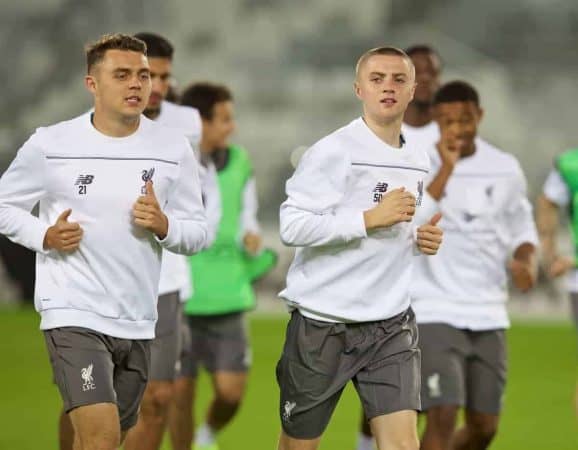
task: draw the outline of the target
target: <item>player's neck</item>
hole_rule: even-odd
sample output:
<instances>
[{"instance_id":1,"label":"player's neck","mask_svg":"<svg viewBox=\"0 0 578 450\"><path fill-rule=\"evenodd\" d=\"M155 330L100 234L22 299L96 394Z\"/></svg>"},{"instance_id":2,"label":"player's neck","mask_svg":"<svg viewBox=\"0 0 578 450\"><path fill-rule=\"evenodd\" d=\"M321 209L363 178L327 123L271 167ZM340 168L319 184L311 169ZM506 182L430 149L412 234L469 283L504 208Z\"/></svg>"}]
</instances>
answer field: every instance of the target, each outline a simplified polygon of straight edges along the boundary
<instances>
[{"instance_id":1,"label":"player's neck","mask_svg":"<svg viewBox=\"0 0 578 450\"><path fill-rule=\"evenodd\" d=\"M156 120L160 115L161 110L160 108L152 109L148 109L148 108L143 111L143 115L146 117L151 120Z\"/></svg>"},{"instance_id":2,"label":"player's neck","mask_svg":"<svg viewBox=\"0 0 578 450\"><path fill-rule=\"evenodd\" d=\"M138 130L140 122L140 116L128 117L108 115L98 109L96 106L94 112L92 115L92 124L96 130L105 135L113 137L126 137L131 135Z\"/></svg>"},{"instance_id":3,"label":"player's neck","mask_svg":"<svg viewBox=\"0 0 578 450\"><path fill-rule=\"evenodd\" d=\"M477 149L476 147L475 140L469 147L461 152L461 158L466 158L471 156L474 155Z\"/></svg>"},{"instance_id":4,"label":"player's neck","mask_svg":"<svg viewBox=\"0 0 578 450\"><path fill-rule=\"evenodd\" d=\"M401 129L402 117L396 118L389 121L379 121L367 114L364 114L363 119L366 124L374 134L388 145L395 148L401 148L401 142L400 138L401 134Z\"/></svg>"},{"instance_id":5,"label":"player's neck","mask_svg":"<svg viewBox=\"0 0 578 450\"><path fill-rule=\"evenodd\" d=\"M408 106L403 119L404 123L413 127L419 128L428 125L433 119L433 114L432 110L431 105L420 104L413 102L408 105Z\"/></svg>"},{"instance_id":6,"label":"player's neck","mask_svg":"<svg viewBox=\"0 0 578 450\"><path fill-rule=\"evenodd\" d=\"M199 144L199 147L202 154L210 154L215 148L211 143L202 138Z\"/></svg>"}]
</instances>

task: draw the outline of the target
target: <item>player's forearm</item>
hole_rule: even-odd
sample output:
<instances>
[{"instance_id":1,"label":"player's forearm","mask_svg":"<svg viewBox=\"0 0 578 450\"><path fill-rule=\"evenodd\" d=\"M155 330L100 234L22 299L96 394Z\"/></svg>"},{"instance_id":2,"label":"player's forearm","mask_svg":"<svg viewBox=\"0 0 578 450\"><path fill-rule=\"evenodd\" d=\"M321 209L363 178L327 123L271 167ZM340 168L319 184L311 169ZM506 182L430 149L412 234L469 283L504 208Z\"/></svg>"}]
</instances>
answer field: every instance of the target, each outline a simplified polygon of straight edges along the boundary
<instances>
[{"instance_id":1,"label":"player's forearm","mask_svg":"<svg viewBox=\"0 0 578 450\"><path fill-rule=\"evenodd\" d=\"M543 196L540 196L537 202L537 225L543 259L547 262L552 262L555 258L557 254L556 234L559 224L558 207Z\"/></svg>"},{"instance_id":2,"label":"player's forearm","mask_svg":"<svg viewBox=\"0 0 578 450\"><path fill-rule=\"evenodd\" d=\"M206 248L206 244L208 235L208 225L203 213L191 219L177 219L168 215L168 232L164 239L157 239L164 248L174 253L188 255L194 254Z\"/></svg>"},{"instance_id":3,"label":"player's forearm","mask_svg":"<svg viewBox=\"0 0 578 450\"><path fill-rule=\"evenodd\" d=\"M19 208L0 203L0 234L4 235L12 241L36 252L44 252L44 239L47 231L50 226L28 212Z\"/></svg>"},{"instance_id":4,"label":"player's forearm","mask_svg":"<svg viewBox=\"0 0 578 450\"><path fill-rule=\"evenodd\" d=\"M443 164L440 168L438 172L431 182L427 187L427 191L434 200L439 201L442 197L446 187L448 181L454 169L448 165Z\"/></svg>"},{"instance_id":5,"label":"player's forearm","mask_svg":"<svg viewBox=\"0 0 578 450\"><path fill-rule=\"evenodd\" d=\"M260 234L261 230L257 216L258 210L258 202L255 179L253 176L247 182L244 188L241 216L241 222L242 236L247 233Z\"/></svg>"},{"instance_id":6,"label":"player's forearm","mask_svg":"<svg viewBox=\"0 0 578 450\"><path fill-rule=\"evenodd\" d=\"M364 220L363 212L351 210L317 214L284 204L281 208L280 223L280 231L281 239L285 245L296 247L316 247L346 243L356 239L363 238L367 236Z\"/></svg>"}]
</instances>

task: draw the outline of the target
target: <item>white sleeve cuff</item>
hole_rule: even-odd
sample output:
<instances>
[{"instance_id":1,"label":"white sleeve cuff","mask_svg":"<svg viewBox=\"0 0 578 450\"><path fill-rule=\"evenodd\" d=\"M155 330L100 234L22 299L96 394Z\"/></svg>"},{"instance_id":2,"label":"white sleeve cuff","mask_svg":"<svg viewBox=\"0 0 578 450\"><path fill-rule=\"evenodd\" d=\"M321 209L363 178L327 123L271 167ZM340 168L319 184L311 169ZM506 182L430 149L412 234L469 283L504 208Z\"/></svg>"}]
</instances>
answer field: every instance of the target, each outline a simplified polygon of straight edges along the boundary
<instances>
[{"instance_id":1,"label":"white sleeve cuff","mask_svg":"<svg viewBox=\"0 0 578 450\"><path fill-rule=\"evenodd\" d=\"M31 250L32 250L38 253L45 254L49 253L50 250L44 249L44 241L47 231L51 226L39 221L35 225L34 236L31 241Z\"/></svg>"},{"instance_id":2,"label":"white sleeve cuff","mask_svg":"<svg viewBox=\"0 0 578 450\"><path fill-rule=\"evenodd\" d=\"M170 215L166 214L164 215L167 217L168 227L167 233L164 239L160 239L155 233L154 236L155 240L162 246L167 249L176 246L181 241L178 238L178 233L175 225L175 221Z\"/></svg>"},{"instance_id":3,"label":"white sleeve cuff","mask_svg":"<svg viewBox=\"0 0 578 450\"><path fill-rule=\"evenodd\" d=\"M422 203L418 210L418 214L417 215L420 221L424 223L428 222L439 210L439 202L434 199L425 189L422 200Z\"/></svg>"},{"instance_id":4,"label":"white sleeve cuff","mask_svg":"<svg viewBox=\"0 0 578 450\"><path fill-rule=\"evenodd\" d=\"M343 222L346 226L343 235L345 241L351 241L355 239L367 237L367 230L365 225L364 212L362 211L350 211L343 211L342 214Z\"/></svg>"}]
</instances>

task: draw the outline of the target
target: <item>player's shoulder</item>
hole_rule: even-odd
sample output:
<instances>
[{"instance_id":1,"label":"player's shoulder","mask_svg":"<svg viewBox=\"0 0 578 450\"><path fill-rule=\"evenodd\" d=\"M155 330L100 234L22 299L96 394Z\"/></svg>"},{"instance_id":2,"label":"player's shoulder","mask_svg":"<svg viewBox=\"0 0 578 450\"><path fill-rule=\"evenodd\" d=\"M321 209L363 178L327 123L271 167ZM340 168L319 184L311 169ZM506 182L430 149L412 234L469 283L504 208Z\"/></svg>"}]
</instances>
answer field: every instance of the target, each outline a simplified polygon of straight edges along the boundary
<instances>
[{"instance_id":1,"label":"player's shoulder","mask_svg":"<svg viewBox=\"0 0 578 450\"><path fill-rule=\"evenodd\" d=\"M173 154L173 157L181 157L183 152L191 149L185 136L179 133L175 133L173 128L153 120L151 120L141 115L141 126L138 132L142 133L142 138L153 147L158 148L162 148L164 154Z\"/></svg>"},{"instance_id":2,"label":"player's shoulder","mask_svg":"<svg viewBox=\"0 0 578 450\"><path fill-rule=\"evenodd\" d=\"M250 162L250 156L248 150L244 147L240 145L236 144L230 144L228 148L229 152L230 152L240 159L247 162Z\"/></svg>"},{"instance_id":3,"label":"player's shoulder","mask_svg":"<svg viewBox=\"0 0 578 450\"><path fill-rule=\"evenodd\" d=\"M482 164L488 169L494 171L516 173L522 172L521 166L517 158L512 154L503 150L483 139L478 137L476 140L476 144L477 148L480 153Z\"/></svg>"},{"instance_id":4,"label":"player's shoulder","mask_svg":"<svg viewBox=\"0 0 578 450\"><path fill-rule=\"evenodd\" d=\"M199 111L195 108L183 105L178 105L167 101L163 101L161 107L162 122L172 127L182 129L186 131L195 131L200 126L201 122Z\"/></svg>"},{"instance_id":5,"label":"player's shoulder","mask_svg":"<svg viewBox=\"0 0 578 450\"><path fill-rule=\"evenodd\" d=\"M578 148L571 148L573 149L568 149L564 151L556 157L557 164L569 162L567 161L574 161L578 160Z\"/></svg>"},{"instance_id":6,"label":"player's shoulder","mask_svg":"<svg viewBox=\"0 0 578 450\"><path fill-rule=\"evenodd\" d=\"M30 136L29 141L32 144L41 147L46 148L52 145L60 143L65 140L74 139L85 133L90 123L90 118L91 112L88 112L76 117L49 125L36 128L35 132Z\"/></svg>"},{"instance_id":7,"label":"player's shoulder","mask_svg":"<svg viewBox=\"0 0 578 450\"><path fill-rule=\"evenodd\" d=\"M195 120L200 119L200 115L198 110L192 107L184 105L180 105L166 101L163 101L161 106L163 113L166 113L173 120L177 121L181 121L184 123L188 123L191 119Z\"/></svg>"},{"instance_id":8,"label":"player's shoulder","mask_svg":"<svg viewBox=\"0 0 578 450\"><path fill-rule=\"evenodd\" d=\"M357 121L362 119L356 119L348 124L337 129L317 141L309 148L305 154L311 157L313 156L319 158L331 158L333 161L338 160L349 160L350 158L349 149L352 148L352 145L356 140L358 133L356 129L358 126Z\"/></svg>"}]
</instances>

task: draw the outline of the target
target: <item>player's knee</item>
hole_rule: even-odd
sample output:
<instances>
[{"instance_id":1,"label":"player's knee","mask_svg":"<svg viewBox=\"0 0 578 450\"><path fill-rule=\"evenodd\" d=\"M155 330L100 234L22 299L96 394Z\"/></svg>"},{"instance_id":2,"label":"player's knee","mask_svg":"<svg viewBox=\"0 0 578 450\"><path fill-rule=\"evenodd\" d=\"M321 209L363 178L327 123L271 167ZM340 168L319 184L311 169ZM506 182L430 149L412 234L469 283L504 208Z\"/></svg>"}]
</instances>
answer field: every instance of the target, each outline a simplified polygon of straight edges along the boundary
<instances>
[{"instance_id":1,"label":"player's knee","mask_svg":"<svg viewBox=\"0 0 578 450\"><path fill-rule=\"evenodd\" d=\"M234 387L229 387L227 388L222 388L218 389L216 393L217 401L230 407L234 407L235 408L239 406L242 400L244 392L244 388Z\"/></svg>"},{"instance_id":2,"label":"player's knee","mask_svg":"<svg viewBox=\"0 0 578 450\"><path fill-rule=\"evenodd\" d=\"M192 402L192 400L195 395L194 382L190 380L182 378L180 379L178 378L173 384L173 402L179 409L184 407L188 407Z\"/></svg>"},{"instance_id":3,"label":"player's knee","mask_svg":"<svg viewBox=\"0 0 578 450\"><path fill-rule=\"evenodd\" d=\"M451 406L440 406L430 409L427 413L427 425L430 429L434 429L438 435L445 436L449 439L453 435L456 425L457 411L457 407Z\"/></svg>"},{"instance_id":4,"label":"player's knee","mask_svg":"<svg viewBox=\"0 0 578 450\"><path fill-rule=\"evenodd\" d=\"M143 399L141 410L143 415L152 416L163 416L168 409L173 398L173 390L170 383L155 383L149 385L147 388L147 392Z\"/></svg>"},{"instance_id":5,"label":"player's knee","mask_svg":"<svg viewBox=\"0 0 578 450\"><path fill-rule=\"evenodd\" d=\"M393 442L389 448L393 450L419 450L419 439L416 437L404 437L397 441L398 442Z\"/></svg>"},{"instance_id":6,"label":"player's knee","mask_svg":"<svg viewBox=\"0 0 578 450\"><path fill-rule=\"evenodd\" d=\"M495 418L477 417L469 421L468 426L469 427L471 436L480 444L484 445L488 445L492 441L496 434L498 430L498 422Z\"/></svg>"},{"instance_id":7,"label":"player's knee","mask_svg":"<svg viewBox=\"0 0 578 450\"><path fill-rule=\"evenodd\" d=\"M78 448L84 450L117 450L121 442L120 434L116 435L103 435L95 436L90 439L83 439L81 446L79 441L77 444L76 441L74 449Z\"/></svg>"},{"instance_id":8,"label":"player's knee","mask_svg":"<svg viewBox=\"0 0 578 450\"><path fill-rule=\"evenodd\" d=\"M158 409L166 410L169 406L172 400L173 396L173 389L171 383L162 383L156 388L154 393L153 398L155 405Z\"/></svg>"}]
</instances>

